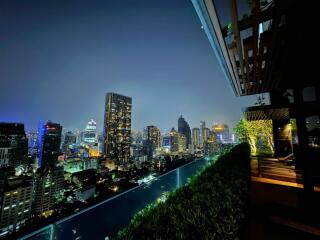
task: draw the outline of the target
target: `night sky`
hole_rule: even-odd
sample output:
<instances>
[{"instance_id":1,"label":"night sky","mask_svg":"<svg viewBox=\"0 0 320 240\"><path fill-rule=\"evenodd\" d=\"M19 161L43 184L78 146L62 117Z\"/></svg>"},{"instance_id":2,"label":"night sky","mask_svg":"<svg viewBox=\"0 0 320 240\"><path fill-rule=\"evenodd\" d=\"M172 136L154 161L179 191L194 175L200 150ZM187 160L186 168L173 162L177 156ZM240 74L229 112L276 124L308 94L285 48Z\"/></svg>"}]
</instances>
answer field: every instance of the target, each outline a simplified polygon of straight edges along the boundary
<instances>
[{"instance_id":1,"label":"night sky","mask_svg":"<svg viewBox=\"0 0 320 240\"><path fill-rule=\"evenodd\" d=\"M182 114L192 127L199 127L200 120L205 120L210 127L215 122L224 122L232 126L241 118L241 107L252 105L255 98L235 97L222 72L192 4L190 0L128 0L46 1L27 1L1 0L0 5L0 121L24 122L27 130L35 130L40 119L48 119L61 124L68 129L83 129L90 118L94 118L98 124L98 128L102 129L105 93L111 91L133 97L133 130L141 130L145 126L151 124L157 125L163 131L177 125L177 119Z\"/></svg>"}]
</instances>

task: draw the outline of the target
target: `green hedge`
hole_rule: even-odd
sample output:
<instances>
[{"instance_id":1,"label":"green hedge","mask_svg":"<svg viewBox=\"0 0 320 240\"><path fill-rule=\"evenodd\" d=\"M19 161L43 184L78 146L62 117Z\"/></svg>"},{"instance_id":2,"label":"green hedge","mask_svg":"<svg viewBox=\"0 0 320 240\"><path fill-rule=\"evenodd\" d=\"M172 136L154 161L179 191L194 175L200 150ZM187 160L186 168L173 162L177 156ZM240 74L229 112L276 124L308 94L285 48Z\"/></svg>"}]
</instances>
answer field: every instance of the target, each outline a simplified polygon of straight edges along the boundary
<instances>
[{"instance_id":1,"label":"green hedge","mask_svg":"<svg viewBox=\"0 0 320 240\"><path fill-rule=\"evenodd\" d=\"M171 239L210 239L233 240L241 238L242 229L246 216L246 206L247 206L250 169L249 157L250 149L247 144L240 144L229 150L218 158L215 162L204 169L194 176L188 184L170 193L166 201L152 204L135 215L128 227L119 232L119 238L128 240L135 239L160 239L164 240Z\"/></svg>"}]
</instances>

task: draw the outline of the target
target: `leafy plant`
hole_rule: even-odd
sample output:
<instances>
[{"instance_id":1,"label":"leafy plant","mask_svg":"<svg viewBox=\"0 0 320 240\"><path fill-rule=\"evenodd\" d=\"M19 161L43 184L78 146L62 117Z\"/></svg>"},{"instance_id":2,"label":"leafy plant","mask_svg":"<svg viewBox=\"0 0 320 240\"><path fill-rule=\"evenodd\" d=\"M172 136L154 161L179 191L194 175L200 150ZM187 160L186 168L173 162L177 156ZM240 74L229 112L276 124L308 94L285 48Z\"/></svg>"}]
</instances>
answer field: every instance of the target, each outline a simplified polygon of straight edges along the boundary
<instances>
[{"instance_id":1,"label":"leafy plant","mask_svg":"<svg viewBox=\"0 0 320 240\"><path fill-rule=\"evenodd\" d=\"M240 141L244 141L249 143L251 150L252 155L253 154L257 154L258 150L266 151L266 150L270 153L274 153L273 138L273 132L272 121L270 120L263 120L249 121L245 119L242 118L237 124L235 128L234 129L235 133L239 136ZM258 139L260 143L265 143L264 146L258 145L257 144ZM257 148L260 147L259 149Z\"/></svg>"},{"instance_id":2,"label":"leafy plant","mask_svg":"<svg viewBox=\"0 0 320 240\"><path fill-rule=\"evenodd\" d=\"M244 143L229 150L214 162L192 178L188 184L169 193L166 202L155 202L135 215L128 227L119 232L119 238L128 240L135 239L217 239L232 240L240 238L246 215L246 206L247 206L250 171L249 156L250 150L248 145Z\"/></svg>"}]
</instances>

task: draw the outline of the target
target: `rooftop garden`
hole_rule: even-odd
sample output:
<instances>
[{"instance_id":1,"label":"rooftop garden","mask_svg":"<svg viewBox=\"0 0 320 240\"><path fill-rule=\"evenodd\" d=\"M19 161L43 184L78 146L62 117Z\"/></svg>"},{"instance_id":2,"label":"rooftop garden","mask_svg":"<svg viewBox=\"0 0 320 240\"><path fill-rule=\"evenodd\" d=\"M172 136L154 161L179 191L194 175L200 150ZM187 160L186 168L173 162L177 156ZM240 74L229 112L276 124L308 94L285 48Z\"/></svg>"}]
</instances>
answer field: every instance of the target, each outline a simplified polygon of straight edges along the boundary
<instances>
[{"instance_id":1,"label":"rooftop garden","mask_svg":"<svg viewBox=\"0 0 320 240\"><path fill-rule=\"evenodd\" d=\"M119 239L195 239L215 239L232 240L241 238L246 217L247 212L250 169L250 159L249 161L250 148L248 144L243 143L231 149L227 150L208 166L202 170L190 180L188 184L167 194L167 198L158 201L150 205L136 214L129 225L119 233Z\"/></svg>"}]
</instances>

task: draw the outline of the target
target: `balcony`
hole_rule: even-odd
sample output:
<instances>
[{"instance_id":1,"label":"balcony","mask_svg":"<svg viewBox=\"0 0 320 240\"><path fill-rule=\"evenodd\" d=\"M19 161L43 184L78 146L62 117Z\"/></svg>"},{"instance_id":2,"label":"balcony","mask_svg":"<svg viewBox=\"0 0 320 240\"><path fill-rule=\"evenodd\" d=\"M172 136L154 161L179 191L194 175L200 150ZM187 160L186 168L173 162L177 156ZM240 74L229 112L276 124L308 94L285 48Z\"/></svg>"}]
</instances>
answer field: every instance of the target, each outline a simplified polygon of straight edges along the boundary
<instances>
[{"instance_id":1,"label":"balcony","mask_svg":"<svg viewBox=\"0 0 320 240\"><path fill-rule=\"evenodd\" d=\"M303 189L299 184L251 176L250 184L250 163L249 150L246 143L235 147L212 162L202 158L170 172L147 184L142 185L68 217L21 238L25 240L60 239L194 239L200 239L204 236L209 239L279 239L275 237L281 236L285 239L317 239L320 235L320 226L310 218L310 212L300 208ZM316 217L318 212L313 207L313 211Z\"/></svg>"}]
</instances>

